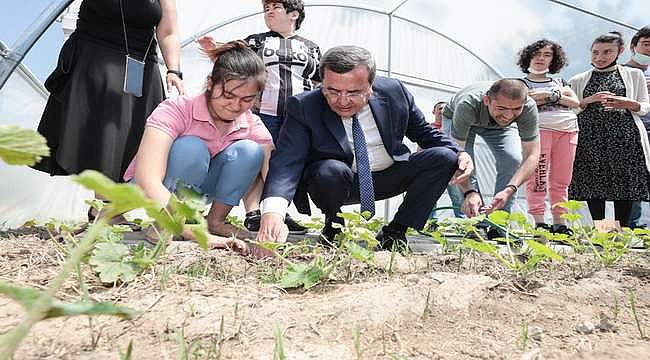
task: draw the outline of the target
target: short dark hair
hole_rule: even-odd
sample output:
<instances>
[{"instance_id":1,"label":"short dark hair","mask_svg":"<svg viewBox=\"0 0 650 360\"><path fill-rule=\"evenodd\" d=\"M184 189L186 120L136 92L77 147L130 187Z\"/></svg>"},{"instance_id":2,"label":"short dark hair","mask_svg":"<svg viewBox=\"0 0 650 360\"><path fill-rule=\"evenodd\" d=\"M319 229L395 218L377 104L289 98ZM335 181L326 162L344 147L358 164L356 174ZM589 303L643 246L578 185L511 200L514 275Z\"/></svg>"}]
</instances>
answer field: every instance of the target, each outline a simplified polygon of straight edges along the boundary
<instances>
[{"instance_id":1,"label":"short dark hair","mask_svg":"<svg viewBox=\"0 0 650 360\"><path fill-rule=\"evenodd\" d=\"M246 43L240 40L228 42L212 50L215 60L213 68L210 76L214 85L219 84L224 87L226 82L233 80L255 80L259 92L264 89L266 80L266 69L262 60L254 51L250 49Z\"/></svg>"},{"instance_id":2,"label":"short dark hair","mask_svg":"<svg viewBox=\"0 0 650 360\"><path fill-rule=\"evenodd\" d=\"M289 13L293 11L297 11L299 15L296 21L295 26L295 30L298 30L305 18L304 4L302 0L262 0L263 6L274 3L278 3L282 4L285 9L286 13Z\"/></svg>"},{"instance_id":3,"label":"short dark hair","mask_svg":"<svg viewBox=\"0 0 650 360\"><path fill-rule=\"evenodd\" d=\"M528 68L530 67L530 63L536 52L547 46L551 46L553 53L553 57L549 67L549 73L554 74L558 73L561 69L567 65L568 61L565 53L562 47L558 43L545 39L541 39L523 48L519 53L519 57L517 64L523 72L527 74L529 73Z\"/></svg>"},{"instance_id":4,"label":"short dark hair","mask_svg":"<svg viewBox=\"0 0 650 360\"><path fill-rule=\"evenodd\" d=\"M617 31L610 31L609 33L603 34L599 36L592 42L592 46L597 43L615 43L620 47L624 47L624 42L623 37L621 33Z\"/></svg>"},{"instance_id":5,"label":"short dark hair","mask_svg":"<svg viewBox=\"0 0 650 360\"><path fill-rule=\"evenodd\" d=\"M631 40L631 48L637 46L638 42L641 38L650 38L650 25L648 25L638 30L634 35Z\"/></svg>"},{"instance_id":6,"label":"short dark hair","mask_svg":"<svg viewBox=\"0 0 650 360\"><path fill-rule=\"evenodd\" d=\"M355 46L335 46L324 53L320 61L319 72L321 79L324 79L325 70L328 69L336 73L341 74L351 71L359 65L365 65L368 70L368 82L372 84L376 75L376 66L375 61L371 53L367 50L361 47Z\"/></svg>"},{"instance_id":7,"label":"short dark hair","mask_svg":"<svg viewBox=\"0 0 650 360\"><path fill-rule=\"evenodd\" d=\"M525 83L521 79L511 78L506 78L495 81L488 90L487 94L492 100L498 95L500 95L513 100L525 100L527 96L528 89Z\"/></svg>"},{"instance_id":8,"label":"short dark hair","mask_svg":"<svg viewBox=\"0 0 650 360\"><path fill-rule=\"evenodd\" d=\"M445 101L439 101L435 103L433 107L435 109L438 105L442 104L446 104L449 102Z\"/></svg>"}]
</instances>

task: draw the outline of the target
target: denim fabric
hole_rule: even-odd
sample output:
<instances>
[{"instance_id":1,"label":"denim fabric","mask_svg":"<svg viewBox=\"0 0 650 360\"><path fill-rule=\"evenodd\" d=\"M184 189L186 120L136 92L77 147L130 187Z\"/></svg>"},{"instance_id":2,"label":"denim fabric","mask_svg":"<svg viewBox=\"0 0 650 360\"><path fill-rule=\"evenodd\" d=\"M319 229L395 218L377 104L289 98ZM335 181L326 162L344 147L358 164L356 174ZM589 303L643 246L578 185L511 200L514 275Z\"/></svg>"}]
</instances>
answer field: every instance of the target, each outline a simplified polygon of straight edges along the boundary
<instances>
[{"instance_id":1,"label":"denim fabric","mask_svg":"<svg viewBox=\"0 0 650 360\"><path fill-rule=\"evenodd\" d=\"M466 140L465 149L475 161L474 150L475 137L479 136L484 140L494 157L496 162L497 177L495 183L494 194L503 190L509 182L519 167L522 161L521 146L521 142L516 125L512 124L508 127L495 129L487 128L471 127L470 131ZM509 212L516 195L515 193L509 200L503 209ZM470 179L473 184L478 190L479 186L474 172Z\"/></svg>"},{"instance_id":2,"label":"denim fabric","mask_svg":"<svg viewBox=\"0 0 650 360\"><path fill-rule=\"evenodd\" d=\"M462 213L461 209L463 201L463 194L461 190L458 185L447 185L447 192L451 200L455 217L459 218L463 218L466 216ZM442 122L442 129L445 134L451 134L452 123L451 119L443 117Z\"/></svg>"},{"instance_id":3,"label":"denim fabric","mask_svg":"<svg viewBox=\"0 0 650 360\"><path fill-rule=\"evenodd\" d=\"M207 146L204 141L195 136L184 136L176 139L173 143L169 153L166 174L163 183L170 191L174 192L179 181L186 185L195 189L205 195L208 201L214 201L228 205L237 206L242 197L250 187L260 170L264 156L262 145L250 140L240 140L233 143L211 159Z\"/></svg>"}]
</instances>

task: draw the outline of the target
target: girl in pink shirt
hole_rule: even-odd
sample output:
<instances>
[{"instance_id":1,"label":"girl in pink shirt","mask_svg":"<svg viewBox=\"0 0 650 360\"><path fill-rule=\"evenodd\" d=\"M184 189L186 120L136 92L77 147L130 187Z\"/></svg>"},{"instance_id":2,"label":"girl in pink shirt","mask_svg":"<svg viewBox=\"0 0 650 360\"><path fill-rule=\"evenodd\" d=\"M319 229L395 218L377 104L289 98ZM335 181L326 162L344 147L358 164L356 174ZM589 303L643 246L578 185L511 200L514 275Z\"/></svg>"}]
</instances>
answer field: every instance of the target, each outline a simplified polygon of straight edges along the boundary
<instances>
[{"instance_id":1,"label":"girl in pink shirt","mask_svg":"<svg viewBox=\"0 0 650 360\"><path fill-rule=\"evenodd\" d=\"M255 186L261 186L263 182L255 180L265 174L272 146L272 138L262 121L250 111L264 86L266 78L265 67L260 58L241 41L234 41L225 44L217 50L217 57L211 74L208 78L206 91L198 96L182 96L162 102L148 118L144 134L137 154L124 175L126 181L134 180L150 198L166 204L179 183L193 188L202 193L212 204L207 218L210 248L231 248L243 254L249 253L246 244L240 239L255 238L249 233L238 229L224 220L230 211L255 182ZM195 239L189 229L184 229L183 236L188 239Z\"/></svg>"}]
</instances>

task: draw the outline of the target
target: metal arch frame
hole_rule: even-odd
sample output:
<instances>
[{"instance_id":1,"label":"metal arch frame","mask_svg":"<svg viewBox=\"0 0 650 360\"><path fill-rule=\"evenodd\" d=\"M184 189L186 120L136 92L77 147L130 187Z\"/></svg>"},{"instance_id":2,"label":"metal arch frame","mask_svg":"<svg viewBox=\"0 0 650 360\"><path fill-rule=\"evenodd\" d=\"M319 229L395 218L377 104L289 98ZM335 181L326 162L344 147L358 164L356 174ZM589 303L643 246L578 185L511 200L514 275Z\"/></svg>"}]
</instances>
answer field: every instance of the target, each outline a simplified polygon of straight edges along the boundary
<instances>
[{"instance_id":1,"label":"metal arch frame","mask_svg":"<svg viewBox=\"0 0 650 360\"><path fill-rule=\"evenodd\" d=\"M305 4L305 7L333 7L365 11L387 16L389 17L388 49L389 49L388 60L389 65L387 71L390 77L392 70L390 66L391 62L392 34L391 30L393 18L401 20L424 29L441 37L451 42L466 51L486 66L498 76L503 78L503 74L484 60L469 48L447 35L419 22L394 14L398 9L410 0L403 0L399 5L389 12L384 11L369 7L337 4ZM200 37L206 34L222 27L247 18L261 14L263 14L263 11L256 11L229 19L209 27L194 34L181 42L181 48L185 47Z\"/></svg>"}]
</instances>

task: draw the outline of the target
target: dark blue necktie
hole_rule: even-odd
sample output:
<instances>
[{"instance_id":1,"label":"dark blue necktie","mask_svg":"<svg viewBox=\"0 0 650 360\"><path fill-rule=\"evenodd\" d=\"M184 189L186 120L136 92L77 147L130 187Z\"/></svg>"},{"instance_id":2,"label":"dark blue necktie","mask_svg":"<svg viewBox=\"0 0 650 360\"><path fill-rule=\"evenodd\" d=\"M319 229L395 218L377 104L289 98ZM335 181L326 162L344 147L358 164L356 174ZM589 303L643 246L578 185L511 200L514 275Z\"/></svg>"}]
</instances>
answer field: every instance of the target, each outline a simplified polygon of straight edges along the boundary
<instances>
[{"instance_id":1,"label":"dark blue necktie","mask_svg":"<svg viewBox=\"0 0 650 360\"><path fill-rule=\"evenodd\" d=\"M368 157L366 140L359 122L357 115L355 114L352 119L352 131L354 146L357 171L359 182L360 204L360 212L368 211L371 213L371 217L375 215L374 190L373 181Z\"/></svg>"}]
</instances>

